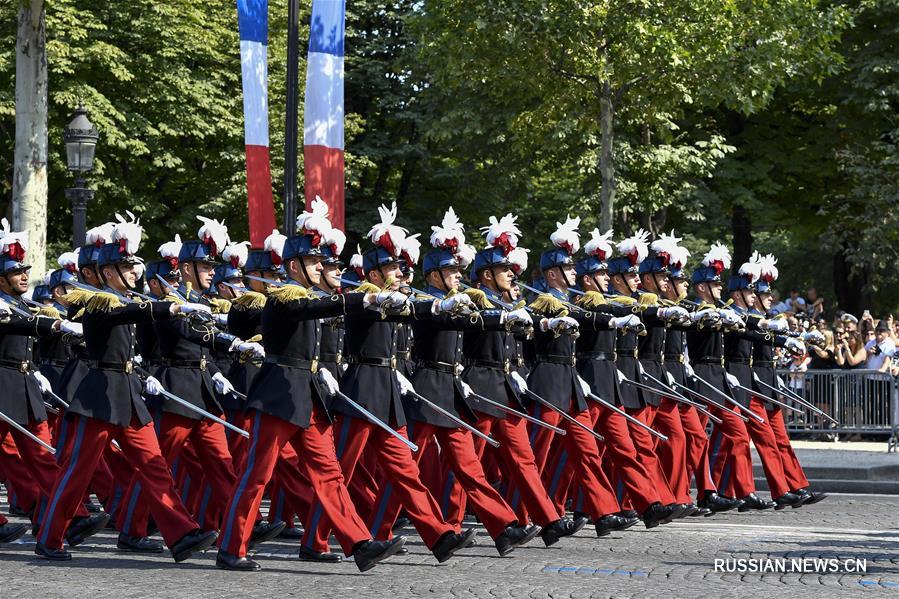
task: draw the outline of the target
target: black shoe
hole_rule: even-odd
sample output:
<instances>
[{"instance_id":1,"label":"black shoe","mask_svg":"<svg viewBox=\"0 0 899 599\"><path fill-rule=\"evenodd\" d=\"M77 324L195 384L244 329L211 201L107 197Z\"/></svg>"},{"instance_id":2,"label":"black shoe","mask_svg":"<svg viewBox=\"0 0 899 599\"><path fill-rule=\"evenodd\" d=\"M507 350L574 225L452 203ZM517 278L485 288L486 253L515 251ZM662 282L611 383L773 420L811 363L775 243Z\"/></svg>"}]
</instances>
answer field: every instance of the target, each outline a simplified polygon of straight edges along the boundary
<instances>
[{"instance_id":1,"label":"black shoe","mask_svg":"<svg viewBox=\"0 0 899 599\"><path fill-rule=\"evenodd\" d=\"M145 537L130 536L125 533L120 533L117 542L117 548L122 551L126 551L140 553L162 553L164 546L161 542Z\"/></svg>"},{"instance_id":2,"label":"black shoe","mask_svg":"<svg viewBox=\"0 0 899 599\"><path fill-rule=\"evenodd\" d=\"M792 507L799 507L814 504L828 497L827 492L815 492L811 491L807 488L804 488L794 492L794 493L807 498L799 505Z\"/></svg>"},{"instance_id":3,"label":"black shoe","mask_svg":"<svg viewBox=\"0 0 899 599\"><path fill-rule=\"evenodd\" d=\"M299 540L303 538L305 531L302 527L288 527L283 530L278 534L278 538L285 539L290 539Z\"/></svg>"},{"instance_id":4,"label":"black shoe","mask_svg":"<svg viewBox=\"0 0 899 599\"><path fill-rule=\"evenodd\" d=\"M669 505L672 511L671 515L666 523L669 523L674 520L682 518L688 515L688 513L692 513L691 504L674 503Z\"/></svg>"},{"instance_id":5,"label":"black shoe","mask_svg":"<svg viewBox=\"0 0 899 599\"><path fill-rule=\"evenodd\" d=\"M693 503L684 504L688 507L686 510L680 517L682 518L691 517L696 515L701 509L695 504Z\"/></svg>"},{"instance_id":6,"label":"black shoe","mask_svg":"<svg viewBox=\"0 0 899 599\"><path fill-rule=\"evenodd\" d=\"M614 530L619 530L625 519L622 518L614 514L608 514L598 519L595 524L596 537L602 537L611 534Z\"/></svg>"},{"instance_id":7,"label":"black shoe","mask_svg":"<svg viewBox=\"0 0 899 599\"><path fill-rule=\"evenodd\" d=\"M640 522L640 518L636 516L623 518L620 516L618 516L620 524L613 531L622 531L630 528Z\"/></svg>"},{"instance_id":8,"label":"black shoe","mask_svg":"<svg viewBox=\"0 0 899 599\"><path fill-rule=\"evenodd\" d=\"M101 506L91 501L84 504L84 506L89 513L96 514L100 513L102 510Z\"/></svg>"},{"instance_id":9,"label":"black shoe","mask_svg":"<svg viewBox=\"0 0 899 599\"><path fill-rule=\"evenodd\" d=\"M586 524L587 520L584 518L580 518L573 520L566 517L562 517L544 528L540 534L544 542L547 547L551 546L558 542L560 538L572 535L582 529Z\"/></svg>"},{"instance_id":10,"label":"black shoe","mask_svg":"<svg viewBox=\"0 0 899 599\"><path fill-rule=\"evenodd\" d=\"M309 561L325 563L337 563L342 561L343 557L339 554L331 552L319 552L304 546L301 546L299 552L299 559L303 561Z\"/></svg>"},{"instance_id":11,"label":"black shoe","mask_svg":"<svg viewBox=\"0 0 899 599\"><path fill-rule=\"evenodd\" d=\"M402 536L398 536L388 541L380 541L372 540L363 542L356 547L353 552L353 556L356 564L360 572L364 572L373 568L376 564L385 559L400 552L404 547L406 537Z\"/></svg>"},{"instance_id":12,"label":"black shoe","mask_svg":"<svg viewBox=\"0 0 899 599\"><path fill-rule=\"evenodd\" d=\"M70 546L74 547L84 542L86 539L104 529L111 517L109 514L101 513L78 519L70 524L65 534L65 538Z\"/></svg>"},{"instance_id":13,"label":"black shoe","mask_svg":"<svg viewBox=\"0 0 899 599\"><path fill-rule=\"evenodd\" d=\"M775 509L779 511L791 506L792 508L800 507L806 501L804 496L788 492L773 500L776 505Z\"/></svg>"},{"instance_id":14,"label":"black shoe","mask_svg":"<svg viewBox=\"0 0 899 599\"><path fill-rule=\"evenodd\" d=\"M764 510L774 508L777 504L773 501L765 500L759 497L755 493L751 493L742 499L743 503L738 509L740 513L752 510Z\"/></svg>"},{"instance_id":15,"label":"black shoe","mask_svg":"<svg viewBox=\"0 0 899 599\"><path fill-rule=\"evenodd\" d=\"M443 535L437 542L433 548L432 552L440 564L450 559L456 552L473 544L476 536L476 529L470 528L465 530L460 534L449 532Z\"/></svg>"},{"instance_id":16,"label":"black shoe","mask_svg":"<svg viewBox=\"0 0 899 599\"><path fill-rule=\"evenodd\" d=\"M673 510L672 506L663 505L657 502L651 505L644 513L642 518L647 529L653 528L670 521Z\"/></svg>"},{"instance_id":17,"label":"black shoe","mask_svg":"<svg viewBox=\"0 0 899 599\"><path fill-rule=\"evenodd\" d=\"M0 544L10 543L20 538L28 532L28 524L22 524L6 523L0 527Z\"/></svg>"},{"instance_id":18,"label":"black shoe","mask_svg":"<svg viewBox=\"0 0 899 599\"><path fill-rule=\"evenodd\" d=\"M245 557L238 557L219 549L216 559L216 566L221 569L234 571L249 572L258 571L262 568L258 563Z\"/></svg>"},{"instance_id":19,"label":"black shoe","mask_svg":"<svg viewBox=\"0 0 899 599\"><path fill-rule=\"evenodd\" d=\"M691 517L708 517L714 515L714 513L711 509L703 507L698 507L697 505L697 509L696 513L691 514Z\"/></svg>"},{"instance_id":20,"label":"black shoe","mask_svg":"<svg viewBox=\"0 0 899 599\"><path fill-rule=\"evenodd\" d=\"M715 513L727 511L742 506L742 500L726 497L714 492L707 492L705 495L697 504L700 508L706 508Z\"/></svg>"},{"instance_id":21,"label":"black shoe","mask_svg":"<svg viewBox=\"0 0 899 599\"><path fill-rule=\"evenodd\" d=\"M255 525L247 546L251 549L262 543L269 541L277 537L286 527L286 522L282 521L273 523L261 522Z\"/></svg>"},{"instance_id":22,"label":"black shoe","mask_svg":"<svg viewBox=\"0 0 899 599\"><path fill-rule=\"evenodd\" d=\"M640 519L640 514L635 510L630 509L628 510L623 510L615 514L621 517L627 519L636 518Z\"/></svg>"},{"instance_id":23,"label":"black shoe","mask_svg":"<svg viewBox=\"0 0 899 599\"><path fill-rule=\"evenodd\" d=\"M58 549L54 549L47 547L42 542L37 542L34 550L35 554L46 559L56 561L67 561L72 559L72 555L66 550L62 548Z\"/></svg>"},{"instance_id":24,"label":"black shoe","mask_svg":"<svg viewBox=\"0 0 899 599\"><path fill-rule=\"evenodd\" d=\"M404 528L408 528L412 526L412 521L408 517L404 516L399 516L392 527L392 531L396 531Z\"/></svg>"},{"instance_id":25,"label":"black shoe","mask_svg":"<svg viewBox=\"0 0 899 599\"><path fill-rule=\"evenodd\" d=\"M204 551L214 544L218 536L217 531L204 531L198 528L194 531L186 535L170 547L173 559L177 562L183 561L189 558L192 554Z\"/></svg>"},{"instance_id":26,"label":"black shoe","mask_svg":"<svg viewBox=\"0 0 899 599\"><path fill-rule=\"evenodd\" d=\"M516 548L530 541L539 534L541 527L534 525L529 525L525 526L508 526L495 540L495 546L500 556L504 556L509 554Z\"/></svg>"}]
</instances>

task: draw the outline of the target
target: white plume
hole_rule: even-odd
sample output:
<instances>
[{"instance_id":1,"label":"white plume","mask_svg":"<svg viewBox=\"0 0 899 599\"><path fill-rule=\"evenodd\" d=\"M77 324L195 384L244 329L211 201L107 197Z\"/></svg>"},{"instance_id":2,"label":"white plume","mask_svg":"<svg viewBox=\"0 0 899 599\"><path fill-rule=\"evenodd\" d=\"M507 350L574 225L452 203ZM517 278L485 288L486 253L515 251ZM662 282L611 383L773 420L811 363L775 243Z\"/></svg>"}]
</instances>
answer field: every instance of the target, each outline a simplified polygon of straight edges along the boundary
<instances>
[{"instance_id":1,"label":"white plume","mask_svg":"<svg viewBox=\"0 0 899 599\"><path fill-rule=\"evenodd\" d=\"M457 247L455 254L456 260L460 267L466 268L475 260L476 251L474 247L468 244L463 243Z\"/></svg>"},{"instance_id":2,"label":"white plume","mask_svg":"<svg viewBox=\"0 0 899 599\"><path fill-rule=\"evenodd\" d=\"M0 222L0 253L7 253L11 246L17 244L21 249L23 256L16 259L20 261L24 259L24 254L28 249L28 233L24 231L15 232L10 230L10 225L7 219L3 218Z\"/></svg>"},{"instance_id":3,"label":"white plume","mask_svg":"<svg viewBox=\"0 0 899 599\"><path fill-rule=\"evenodd\" d=\"M177 258L179 255L183 244L179 234L176 234L174 241L170 241L162 244L157 250L162 258Z\"/></svg>"},{"instance_id":4,"label":"white plume","mask_svg":"<svg viewBox=\"0 0 899 599\"><path fill-rule=\"evenodd\" d=\"M510 251L507 257L512 267L516 274L519 274L523 272L527 269L528 259L528 254L529 250L521 247L517 247L511 251Z\"/></svg>"},{"instance_id":5,"label":"white plume","mask_svg":"<svg viewBox=\"0 0 899 599\"><path fill-rule=\"evenodd\" d=\"M415 234L410 236L405 237L400 248L400 253L410 266L413 266L417 264L420 256L421 243L418 238L421 234Z\"/></svg>"},{"instance_id":6,"label":"white plume","mask_svg":"<svg viewBox=\"0 0 899 599\"><path fill-rule=\"evenodd\" d=\"M242 268L245 266L248 256L248 249L251 244L247 241L236 243L230 243L224 250L222 254L223 261L224 260L231 263L232 267L237 268Z\"/></svg>"},{"instance_id":7,"label":"white plume","mask_svg":"<svg viewBox=\"0 0 899 599\"><path fill-rule=\"evenodd\" d=\"M227 246L229 239L227 226L221 221L201 216L196 216L203 224L197 234L198 238L205 244L210 246L210 255L216 256Z\"/></svg>"},{"instance_id":8,"label":"white plume","mask_svg":"<svg viewBox=\"0 0 899 599\"><path fill-rule=\"evenodd\" d=\"M625 239L618 243L617 247L620 254L629 258L633 266L640 263L648 256L648 247L647 243L650 233L641 228L633 235Z\"/></svg>"},{"instance_id":9,"label":"white plume","mask_svg":"<svg viewBox=\"0 0 899 599\"><path fill-rule=\"evenodd\" d=\"M346 239L344 232L337 228L331 227L324 235L324 243L329 246L331 246L332 252L334 253L335 257L340 255L343 251L345 245Z\"/></svg>"},{"instance_id":10,"label":"white plume","mask_svg":"<svg viewBox=\"0 0 899 599\"><path fill-rule=\"evenodd\" d=\"M453 208L449 207L444 216L440 226L431 226L432 233L430 237L430 243L434 248L443 249L450 249L455 253L459 247L465 244L464 226L459 220Z\"/></svg>"},{"instance_id":11,"label":"white plume","mask_svg":"<svg viewBox=\"0 0 899 599\"><path fill-rule=\"evenodd\" d=\"M130 211L126 211L126 214L130 220L127 220L119 214L115 215L117 223L113 229L111 242L118 242L123 245L122 249L128 256L133 256L137 253L141 239L143 230L138 221Z\"/></svg>"},{"instance_id":12,"label":"white plume","mask_svg":"<svg viewBox=\"0 0 899 599\"><path fill-rule=\"evenodd\" d=\"M370 229L368 236L373 243L387 250L391 256L398 257L401 249L402 244L408 230L393 224L397 215L397 209L396 202L392 202L391 207L388 209L385 205L381 205L378 210L381 221Z\"/></svg>"},{"instance_id":13,"label":"white plume","mask_svg":"<svg viewBox=\"0 0 899 599\"><path fill-rule=\"evenodd\" d=\"M728 248L719 242L714 242L702 260L702 264L707 267L714 266L719 275L724 270L729 269L731 265L731 257Z\"/></svg>"},{"instance_id":14,"label":"white plume","mask_svg":"<svg viewBox=\"0 0 899 599\"><path fill-rule=\"evenodd\" d=\"M351 257L349 263L350 268L354 269L357 273L361 273L363 268L363 257L361 252L361 248L357 243L357 248L356 252Z\"/></svg>"},{"instance_id":15,"label":"white plume","mask_svg":"<svg viewBox=\"0 0 899 599\"><path fill-rule=\"evenodd\" d=\"M263 248L265 252L274 252L273 259L276 255L279 261L283 253L283 249L288 237L284 235L280 234L278 230L274 229L270 235L265 239Z\"/></svg>"},{"instance_id":16,"label":"white plume","mask_svg":"<svg viewBox=\"0 0 899 599\"><path fill-rule=\"evenodd\" d=\"M770 283L778 279L779 273L776 266L777 262L776 258L771 253L760 257L759 256L760 278Z\"/></svg>"},{"instance_id":17,"label":"white plume","mask_svg":"<svg viewBox=\"0 0 899 599\"><path fill-rule=\"evenodd\" d=\"M595 228L590 232L591 238L585 245L585 252L589 255L595 256L602 261L606 260L612 255L613 251L611 240L613 236L613 230L611 229L600 235L598 228Z\"/></svg>"},{"instance_id":18,"label":"white plume","mask_svg":"<svg viewBox=\"0 0 899 599\"><path fill-rule=\"evenodd\" d=\"M329 210L328 204L317 195L311 203L311 211L305 211L297 217L296 222L297 231L302 234L313 234L317 233L321 236L324 236L325 232L332 228L331 222L328 218Z\"/></svg>"},{"instance_id":19,"label":"white plume","mask_svg":"<svg viewBox=\"0 0 899 599\"><path fill-rule=\"evenodd\" d=\"M677 245L672 248L669 262L670 266L677 269L682 269L686 264L691 252L682 246Z\"/></svg>"},{"instance_id":20,"label":"white plume","mask_svg":"<svg viewBox=\"0 0 899 599\"><path fill-rule=\"evenodd\" d=\"M58 257L57 262L60 267L74 274L77 272L78 256L78 251L71 251L69 252L65 252Z\"/></svg>"},{"instance_id":21,"label":"white plume","mask_svg":"<svg viewBox=\"0 0 899 599\"><path fill-rule=\"evenodd\" d=\"M506 255L518 245L518 237L521 233L516 224L517 217L509 213L498 220L494 215L489 218L490 225L481 228L487 242L488 246L497 247L502 247Z\"/></svg>"},{"instance_id":22,"label":"white plume","mask_svg":"<svg viewBox=\"0 0 899 599\"><path fill-rule=\"evenodd\" d=\"M579 235L577 229L581 221L579 217L572 218L566 214L566 219L564 223L556 222L557 228L550 236L551 243L558 248L565 249L569 255L573 255L579 251L580 247Z\"/></svg>"},{"instance_id":23,"label":"white plume","mask_svg":"<svg viewBox=\"0 0 899 599\"><path fill-rule=\"evenodd\" d=\"M116 224L112 222L108 222L90 229L86 233L86 237L87 243L97 246L103 245L112 241L112 234Z\"/></svg>"},{"instance_id":24,"label":"white plume","mask_svg":"<svg viewBox=\"0 0 899 599\"><path fill-rule=\"evenodd\" d=\"M761 273L761 266L758 261L760 257L759 252L754 252L749 261L741 265L738 272L739 275L744 276L748 279L750 283L754 283L759 280Z\"/></svg>"}]
</instances>

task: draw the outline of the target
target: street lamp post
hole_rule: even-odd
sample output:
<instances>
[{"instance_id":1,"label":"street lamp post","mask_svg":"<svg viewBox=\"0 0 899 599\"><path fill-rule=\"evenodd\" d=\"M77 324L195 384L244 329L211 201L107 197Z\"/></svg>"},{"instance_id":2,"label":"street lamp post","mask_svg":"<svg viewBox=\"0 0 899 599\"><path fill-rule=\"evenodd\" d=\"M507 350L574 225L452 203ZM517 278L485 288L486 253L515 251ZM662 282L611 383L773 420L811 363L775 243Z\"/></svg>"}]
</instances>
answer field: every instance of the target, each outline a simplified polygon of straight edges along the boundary
<instances>
[{"instance_id":1,"label":"street lamp post","mask_svg":"<svg viewBox=\"0 0 899 599\"><path fill-rule=\"evenodd\" d=\"M63 136L66 148L68 170L75 172L75 187L64 190L66 198L72 202L73 224L73 246L77 248L85 244L86 240L86 204L94 197L94 191L86 187L85 174L93 169L94 157L96 146L99 136L98 129L87 119L87 110L80 104L65 129Z\"/></svg>"}]
</instances>

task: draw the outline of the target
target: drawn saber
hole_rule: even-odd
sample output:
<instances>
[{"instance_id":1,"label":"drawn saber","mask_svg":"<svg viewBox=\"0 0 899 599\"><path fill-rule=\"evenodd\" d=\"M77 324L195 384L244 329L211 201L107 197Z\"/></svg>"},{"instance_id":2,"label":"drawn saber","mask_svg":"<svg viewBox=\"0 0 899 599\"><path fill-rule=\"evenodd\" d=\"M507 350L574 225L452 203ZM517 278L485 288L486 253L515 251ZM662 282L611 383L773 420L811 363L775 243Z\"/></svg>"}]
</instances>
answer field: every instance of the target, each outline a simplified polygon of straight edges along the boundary
<instances>
[{"instance_id":1,"label":"drawn saber","mask_svg":"<svg viewBox=\"0 0 899 599\"><path fill-rule=\"evenodd\" d=\"M488 300L492 303L497 305L507 310L516 310L515 306L509 303L503 301L499 299L488 297ZM465 289L471 289L475 290L477 289L463 282L460 282L460 286L461 286ZM521 307L524 307L528 311L533 313L535 311L527 305Z\"/></svg>"},{"instance_id":2,"label":"drawn saber","mask_svg":"<svg viewBox=\"0 0 899 599\"><path fill-rule=\"evenodd\" d=\"M622 416L629 422L645 430L649 433L666 442L669 440L667 436L662 433L657 431L648 425L619 408L610 402L603 399L591 391L587 393L588 397L603 406L607 408L613 412Z\"/></svg>"},{"instance_id":3,"label":"drawn saber","mask_svg":"<svg viewBox=\"0 0 899 599\"><path fill-rule=\"evenodd\" d=\"M575 418L560 408L554 405L547 400L538 395L529 389L523 390L524 394L544 406L558 413L564 419L592 435L599 441L605 441L604 437L579 421Z\"/></svg>"},{"instance_id":4,"label":"drawn saber","mask_svg":"<svg viewBox=\"0 0 899 599\"><path fill-rule=\"evenodd\" d=\"M717 402L706 396L675 381L674 386L682 390L692 396L706 403L730 414L748 423L748 418L726 406Z\"/></svg>"},{"instance_id":5,"label":"drawn saber","mask_svg":"<svg viewBox=\"0 0 899 599\"><path fill-rule=\"evenodd\" d=\"M27 429L2 412L0 412L0 420L4 421L19 432L30 439L43 447L53 454L56 454L56 449L35 435Z\"/></svg>"},{"instance_id":6,"label":"drawn saber","mask_svg":"<svg viewBox=\"0 0 899 599\"><path fill-rule=\"evenodd\" d=\"M763 381L757 376L757 375L753 374L757 383L775 393L778 393L784 397L785 397L821 416L829 420L836 425L839 425L839 422L821 409L807 401L783 389L777 389Z\"/></svg>"},{"instance_id":7,"label":"drawn saber","mask_svg":"<svg viewBox=\"0 0 899 599\"><path fill-rule=\"evenodd\" d=\"M399 433L368 410L343 393L338 390L334 393L346 402L369 420L373 424L381 428L402 442L414 452L418 451L419 447Z\"/></svg>"},{"instance_id":8,"label":"drawn saber","mask_svg":"<svg viewBox=\"0 0 899 599\"><path fill-rule=\"evenodd\" d=\"M541 295L549 293L548 291L541 291L531 286L526 284L519 280L516 280L516 284L517 284L527 290L538 295ZM569 301L563 299L557 298L567 307L578 312L586 312L586 310Z\"/></svg>"},{"instance_id":9,"label":"drawn saber","mask_svg":"<svg viewBox=\"0 0 899 599\"><path fill-rule=\"evenodd\" d=\"M739 384L732 388L735 388L741 390L751 395L759 398L799 414L803 414L802 410L794 407L768 396Z\"/></svg>"},{"instance_id":10,"label":"drawn saber","mask_svg":"<svg viewBox=\"0 0 899 599\"><path fill-rule=\"evenodd\" d=\"M718 424L722 423L721 419L710 412L703 406L689 399L680 393L670 385L663 382L661 380L646 372L644 368L637 362L642 376L655 383L665 390L670 392L670 395L664 395L676 401L693 407L698 411L709 418L714 422Z\"/></svg>"},{"instance_id":11,"label":"drawn saber","mask_svg":"<svg viewBox=\"0 0 899 599\"><path fill-rule=\"evenodd\" d=\"M420 401L435 411L451 420L478 437L484 440L494 447L499 447L500 443L489 435L484 433L472 426L442 407L413 390L408 390L407 393L417 400Z\"/></svg>"},{"instance_id":12,"label":"drawn saber","mask_svg":"<svg viewBox=\"0 0 899 599\"><path fill-rule=\"evenodd\" d=\"M486 404L497 408L511 415L514 415L524 420L552 431L560 435L566 435L567 431L537 418L496 401L471 391L468 395Z\"/></svg>"},{"instance_id":13,"label":"drawn saber","mask_svg":"<svg viewBox=\"0 0 899 599\"><path fill-rule=\"evenodd\" d=\"M739 408L743 412L747 414L760 423L764 423L764 419L759 416L746 407L741 404L736 400L715 387L710 383L706 381L697 375L694 375L693 379L700 382L707 388L713 391L720 396Z\"/></svg>"}]
</instances>

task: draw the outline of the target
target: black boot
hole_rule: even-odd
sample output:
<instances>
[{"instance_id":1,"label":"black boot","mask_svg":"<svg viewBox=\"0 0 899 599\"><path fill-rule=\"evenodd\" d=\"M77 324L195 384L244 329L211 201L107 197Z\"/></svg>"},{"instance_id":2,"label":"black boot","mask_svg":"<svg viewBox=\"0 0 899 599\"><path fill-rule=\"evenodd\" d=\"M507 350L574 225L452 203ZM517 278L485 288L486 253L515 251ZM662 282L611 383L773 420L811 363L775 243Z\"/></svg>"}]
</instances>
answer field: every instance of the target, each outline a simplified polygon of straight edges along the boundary
<instances>
[{"instance_id":1,"label":"black boot","mask_svg":"<svg viewBox=\"0 0 899 599\"><path fill-rule=\"evenodd\" d=\"M86 517L82 517L70 524L65 534L65 538L70 546L73 547L82 543L91 536L104 529L111 517L109 514L101 513Z\"/></svg>"},{"instance_id":2,"label":"black boot","mask_svg":"<svg viewBox=\"0 0 899 599\"><path fill-rule=\"evenodd\" d=\"M644 513L642 518L647 529L651 529L669 521L673 512L673 507L656 502L649 507Z\"/></svg>"},{"instance_id":3,"label":"black boot","mask_svg":"<svg viewBox=\"0 0 899 599\"><path fill-rule=\"evenodd\" d=\"M545 527L540 534L546 546L548 547L558 542L560 538L573 535L584 527L586 523L586 519L580 517L576 520L572 520L566 517L563 517Z\"/></svg>"},{"instance_id":4,"label":"black boot","mask_svg":"<svg viewBox=\"0 0 899 599\"><path fill-rule=\"evenodd\" d=\"M6 523L0 527L0 544L9 543L18 539L28 532L28 524L22 524Z\"/></svg>"},{"instance_id":5,"label":"black boot","mask_svg":"<svg viewBox=\"0 0 899 599\"><path fill-rule=\"evenodd\" d=\"M533 525L521 526L513 525L507 527L495 540L495 545L500 556L504 556L509 554L516 548L531 541L541 530L540 526Z\"/></svg>"},{"instance_id":6,"label":"black boot","mask_svg":"<svg viewBox=\"0 0 899 599\"><path fill-rule=\"evenodd\" d=\"M691 504L678 503L674 503L669 505L672 511L672 513L670 517L666 523L670 523L671 521L685 517L690 513L692 513Z\"/></svg>"},{"instance_id":7,"label":"black boot","mask_svg":"<svg viewBox=\"0 0 899 599\"><path fill-rule=\"evenodd\" d=\"M186 535L170 547L173 559L177 562L183 561L189 558L194 553L204 551L214 544L218 536L217 531L204 531L199 528Z\"/></svg>"},{"instance_id":8,"label":"black boot","mask_svg":"<svg viewBox=\"0 0 899 599\"><path fill-rule=\"evenodd\" d=\"M814 492L807 488L803 488L794 492L797 494L807 498L798 506L793 507L797 507L814 504L828 497L827 492Z\"/></svg>"},{"instance_id":9,"label":"black boot","mask_svg":"<svg viewBox=\"0 0 899 599\"><path fill-rule=\"evenodd\" d=\"M456 552L473 544L476 536L476 529L470 528L465 530L460 534L449 532L443 535L437 542L432 550L432 552L437 559L439 563L443 563L452 557Z\"/></svg>"},{"instance_id":10,"label":"black boot","mask_svg":"<svg viewBox=\"0 0 899 599\"><path fill-rule=\"evenodd\" d=\"M273 523L260 522L255 525L249 541L248 546L251 549L262 543L266 542L275 538L286 528L286 522L281 521Z\"/></svg>"},{"instance_id":11,"label":"black boot","mask_svg":"<svg viewBox=\"0 0 899 599\"><path fill-rule=\"evenodd\" d=\"M305 531L302 527L297 527L295 526L286 528L278 534L278 538L285 539L290 539L299 540L303 538Z\"/></svg>"},{"instance_id":12,"label":"black boot","mask_svg":"<svg viewBox=\"0 0 899 599\"><path fill-rule=\"evenodd\" d=\"M740 513L752 510L764 510L774 508L777 504L773 501L765 500L759 497L755 493L751 493L742 499L743 503L738 509Z\"/></svg>"},{"instance_id":13,"label":"black boot","mask_svg":"<svg viewBox=\"0 0 899 599\"><path fill-rule=\"evenodd\" d=\"M221 569L234 571L249 572L258 571L262 568L258 563L245 557L238 557L220 549L216 558L216 566Z\"/></svg>"},{"instance_id":14,"label":"black boot","mask_svg":"<svg viewBox=\"0 0 899 599\"><path fill-rule=\"evenodd\" d=\"M595 523L596 536L601 537L606 536L617 530L621 530L626 520L615 514L608 514L598 519Z\"/></svg>"},{"instance_id":15,"label":"black boot","mask_svg":"<svg viewBox=\"0 0 899 599\"><path fill-rule=\"evenodd\" d=\"M708 517L713 515L715 513L711 509L697 506L697 510L695 514L691 514L691 517Z\"/></svg>"},{"instance_id":16,"label":"black boot","mask_svg":"<svg viewBox=\"0 0 899 599\"><path fill-rule=\"evenodd\" d=\"M742 506L742 500L726 497L710 491L706 493L704 497L697 503L700 508L706 508L715 513L727 511Z\"/></svg>"},{"instance_id":17,"label":"black boot","mask_svg":"<svg viewBox=\"0 0 899 599\"><path fill-rule=\"evenodd\" d=\"M72 555L63 548L57 549L53 549L46 546L42 542L37 542L34 552L37 555L46 559L56 561L67 561L72 559Z\"/></svg>"},{"instance_id":18,"label":"black boot","mask_svg":"<svg viewBox=\"0 0 899 599\"><path fill-rule=\"evenodd\" d=\"M120 533L117 542L117 546L118 550L139 553L162 553L164 546L161 542L153 540L147 537L142 537L130 536L125 533Z\"/></svg>"},{"instance_id":19,"label":"black boot","mask_svg":"<svg viewBox=\"0 0 899 599\"><path fill-rule=\"evenodd\" d=\"M397 553L402 549L406 539L404 536L398 536L389 541L378 541L374 540L366 541L356 546L353 552L353 557L360 572L364 572L370 570L379 562Z\"/></svg>"},{"instance_id":20,"label":"black boot","mask_svg":"<svg viewBox=\"0 0 899 599\"><path fill-rule=\"evenodd\" d=\"M327 563L336 563L342 561L342 556L339 554L331 552L319 552L301 545L299 552L299 559L302 561L309 561Z\"/></svg>"},{"instance_id":21,"label":"black boot","mask_svg":"<svg viewBox=\"0 0 899 599\"><path fill-rule=\"evenodd\" d=\"M696 515L700 510L700 509L696 504L692 503L685 504L687 508L681 518L691 517Z\"/></svg>"},{"instance_id":22,"label":"black boot","mask_svg":"<svg viewBox=\"0 0 899 599\"><path fill-rule=\"evenodd\" d=\"M798 508L805 502L805 497L800 495L788 492L773 500L776 505L775 509L779 511L788 507Z\"/></svg>"}]
</instances>

